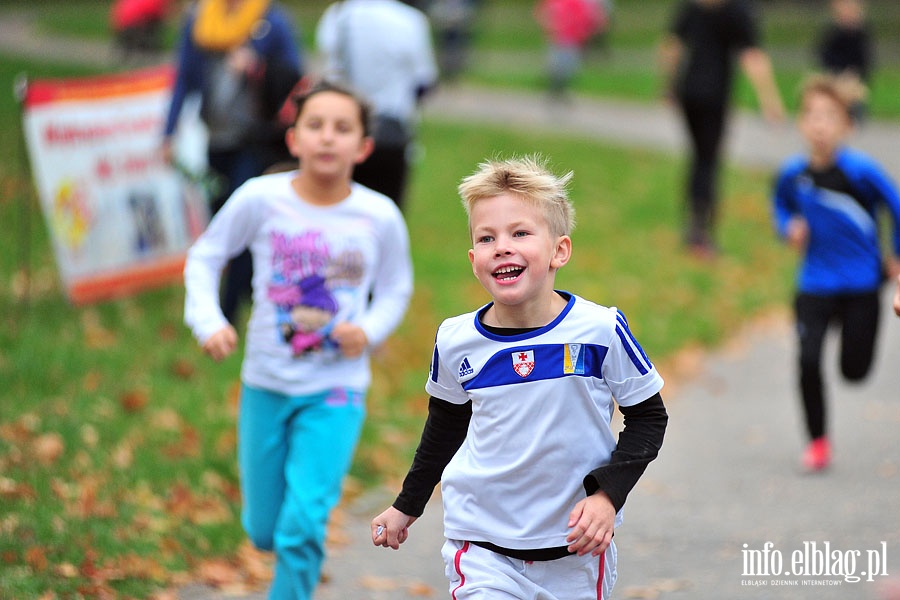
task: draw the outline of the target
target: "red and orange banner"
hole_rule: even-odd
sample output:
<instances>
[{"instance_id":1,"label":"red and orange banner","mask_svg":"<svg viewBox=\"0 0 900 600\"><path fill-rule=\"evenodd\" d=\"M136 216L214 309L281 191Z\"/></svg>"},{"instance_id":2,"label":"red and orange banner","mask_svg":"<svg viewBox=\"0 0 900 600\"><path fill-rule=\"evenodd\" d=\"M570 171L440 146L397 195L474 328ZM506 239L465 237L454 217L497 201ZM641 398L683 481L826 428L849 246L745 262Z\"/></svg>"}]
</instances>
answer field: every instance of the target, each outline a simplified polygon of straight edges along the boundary
<instances>
[{"instance_id":1,"label":"red and orange banner","mask_svg":"<svg viewBox=\"0 0 900 600\"><path fill-rule=\"evenodd\" d=\"M163 160L161 150L162 134L175 71L168 65L132 72L81 79L38 80L29 82L24 99L24 129L33 175L63 284L70 302L80 304L127 295L181 279L186 250L206 226L208 215L205 193ZM203 136L200 122L180 125L179 136Z\"/></svg>"}]
</instances>

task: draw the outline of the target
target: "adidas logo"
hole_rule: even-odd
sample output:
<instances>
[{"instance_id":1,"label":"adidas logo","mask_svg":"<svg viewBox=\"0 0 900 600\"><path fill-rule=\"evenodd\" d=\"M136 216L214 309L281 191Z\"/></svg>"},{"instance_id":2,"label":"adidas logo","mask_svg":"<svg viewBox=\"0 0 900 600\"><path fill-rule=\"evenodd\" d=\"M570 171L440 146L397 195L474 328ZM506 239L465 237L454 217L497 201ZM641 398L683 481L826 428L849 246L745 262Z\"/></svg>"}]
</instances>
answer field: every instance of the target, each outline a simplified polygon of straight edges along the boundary
<instances>
[{"instance_id":1,"label":"adidas logo","mask_svg":"<svg viewBox=\"0 0 900 600\"><path fill-rule=\"evenodd\" d=\"M470 375L475 372L471 367L467 357L463 359L463 360L459 368L459 378L464 377Z\"/></svg>"}]
</instances>

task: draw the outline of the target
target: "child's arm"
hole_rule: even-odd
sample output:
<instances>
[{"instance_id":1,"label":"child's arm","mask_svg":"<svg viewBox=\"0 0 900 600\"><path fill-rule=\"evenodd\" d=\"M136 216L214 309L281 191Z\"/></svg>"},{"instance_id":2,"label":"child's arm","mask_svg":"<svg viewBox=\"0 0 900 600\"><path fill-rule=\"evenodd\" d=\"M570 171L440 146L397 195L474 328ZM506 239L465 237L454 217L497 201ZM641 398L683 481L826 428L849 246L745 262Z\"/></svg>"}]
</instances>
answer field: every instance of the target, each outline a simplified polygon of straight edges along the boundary
<instances>
[{"instance_id":1,"label":"child's arm","mask_svg":"<svg viewBox=\"0 0 900 600\"><path fill-rule=\"evenodd\" d=\"M779 237L785 241L789 246L799 251L804 251L809 238L809 225L797 209L793 192L793 182L796 174L804 162L798 158L783 167L777 178L773 187L772 202L774 227Z\"/></svg>"},{"instance_id":2,"label":"child's arm","mask_svg":"<svg viewBox=\"0 0 900 600\"><path fill-rule=\"evenodd\" d=\"M228 324L208 338L202 345L202 349L211 357L218 362L230 356L237 349L238 336L234 327Z\"/></svg>"},{"instance_id":3,"label":"child's arm","mask_svg":"<svg viewBox=\"0 0 900 600\"><path fill-rule=\"evenodd\" d=\"M807 220L797 214L789 219L785 227L785 233L784 238L788 245L799 252L801 252L805 249L809 239L809 228Z\"/></svg>"},{"instance_id":4,"label":"child's arm","mask_svg":"<svg viewBox=\"0 0 900 600\"><path fill-rule=\"evenodd\" d=\"M399 545L405 542L409 534L409 527L416 521L418 517L407 515L394 507L390 506L378 516L374 518L371 524L373 545L387 547L394 549L399 549Z\"/></svg>"},{"instance_id":5,"label":"child's arm","mask_svg":"<svg viewBox=\"0 0 900 600\"><path fill-rule=\"evenodd\" d=\"M758 47L750 47L741 52L739 59L741 67L750 82L757 96L763 116L767 120L772 123L780 123L784 121L785 111L781 96L775 80L771 60L767 52Z\"/></svg>"},{"instance_id":6,"label":"child's arm","mask_svg":"<svg viewBox=\"0 0 900 600\"><path fill-rule=\"evenodd\" d=\"M413 273L407 227L399 210L392 204L384 209L390 210L393 215L385 215L386 220L382 227L377 258L377 265L371 292L371 301L367 310L356 323L364 332L367 344L372 347L381 345L401 322L406 312L413 289Z\"/></svg>"},{"instance_id":7,"label":"child's arm","mask_svg":"<svg viewBox=\"0 0 900 600\"><path fill-rule=\"evenodd\" d=\"M372 537L374 545L396 549L407 539L409 526L422 514L434 488L440 480L444 469L465 439L471 417L471 403L457 404L430 397L428 415L413 462L404 480L401 492L393 505L372 520Z\"/></svg>"},{"instance_id":8,"label":"child's arm","mask_svg":"<svg viewBox=\"0 0 900 600\"><path fill-rule=\"evenodd\" d=\"M896 280L897 284L893 300L893 308L896 315L900 318L900 274L898 274Z\"/></svg>"},{"instance_id":9,"label":"child's arm","mask_svg":"<svg viewBox=\"0 0 900 600\"><path fill-rule=\"evenodd\" d=\"M603 490L609 496L617 512L624 505L627 495L638 481L646 468L657 456L663 442L668 416L661 395L657 393L643 402L630 406L618 406L624 417L624 428L619 435L617 445L608 464L592 471L584 480L584 486L587 493L592 494L598 490Z\"/></svg>"},{"instance_id":10,"label":"child's arm","mask_svg":"<svg viewBox=\"0 0 900 600\"><path fill-rule=\"evenodd\" d=\"M614 530L616 510L609 496L599 489L577 504L570 514L568 526L572 530L566 539L569 551L582 555L590 553L597 557L605 551L612 539Z\"/></svg>"},{"instance_id":11,"label":"child's arm","mask_svg":"<svg viewBox=\"0 0 900 600\"><path fill-rule=\"evenodd\" d=\"M230 258L236 256L248 246L259 224L261 209L252 203L252 198L242 197L236 191L210 222L206 230L194 243L188 252L184 270L185 291L184 320L203 349L218 361L233 350L232 345L236 346L237 336L221 311L219 300L219 285L221 274Z\"/></svg>"},{"instance_id":12,"label":"child's arm","mask_svg":"<svg viewBox=\"0 0 900 600\"><path fill-rule=\"evenodd\" d=\"M355 358L361 355L365 350L368 344L368 339L364 330L358 326L348 322L341 322L334 326L329 336L333 341L337 343L342 355L348 358Z\"/></svg>"},{"instance_id":13,"label":"child's arm","mask_svg":"<svg viewBox=\"0 0 900 600\"><path fill-rule=\"evenodd\" d=\"M573 531L567 539L572 544L570 548L580 554L591 552L598 555L604 551L612 536L613 521L616 513L624 505L627 495L636 484L650 462L656 458L663 442L668 416L660 394L658 393L642 402L631 406L618 406L624 417L624 429L620 432L616 448L612 454L609 464L596 469L584 478L583 484L588 498L578 504L571 514L575 522Z\"/></svg>"}]
</instances>

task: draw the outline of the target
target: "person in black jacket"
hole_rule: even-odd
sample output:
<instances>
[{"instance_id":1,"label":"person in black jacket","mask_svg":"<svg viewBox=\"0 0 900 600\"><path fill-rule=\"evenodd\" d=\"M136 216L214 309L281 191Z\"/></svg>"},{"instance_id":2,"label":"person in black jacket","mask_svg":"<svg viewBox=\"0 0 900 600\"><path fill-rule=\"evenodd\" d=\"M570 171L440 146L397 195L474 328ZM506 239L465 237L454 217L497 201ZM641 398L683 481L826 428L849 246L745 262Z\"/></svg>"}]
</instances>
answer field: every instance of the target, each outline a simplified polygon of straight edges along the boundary
<instances>
[{"instance_id":1,"label":"person in black jacket","mask_svg":"<svg viewBox=\"0 0 900 600\"><path fill-rule=\"evenodd\" d=\"M870 82L873 60L872 35L868 24L865 19L864 8L860 0L831 0L831 19L822 32L816 48L818 62L825 72L845 80L851 84L860 86L859 100L855 102L851 110L851 116L858 122L863 118L865 111L865 90Z\"/></svg>"},{"instance_id":2,"label":"person in black jacket","mask_svg":"<svg viewBox=\"0 0 900 600\"><path fill-rule=\"evenodd\" d=\"M764 117L771 122L780 122L784 116L782 100L774 79L770 57L761 47L758 25L748 5L743 0L685 0L679 5L669 32L660 49L661 64L667 84L667 95L677 103L690 137L692 151L687 189L687 221L684 241L693 254L709 259L715 255L714 225L718 200L717 179L720 162L721 143L727 122L729 104L736 63L740 65L754 88Z\"/></svg>"}]
</instances>

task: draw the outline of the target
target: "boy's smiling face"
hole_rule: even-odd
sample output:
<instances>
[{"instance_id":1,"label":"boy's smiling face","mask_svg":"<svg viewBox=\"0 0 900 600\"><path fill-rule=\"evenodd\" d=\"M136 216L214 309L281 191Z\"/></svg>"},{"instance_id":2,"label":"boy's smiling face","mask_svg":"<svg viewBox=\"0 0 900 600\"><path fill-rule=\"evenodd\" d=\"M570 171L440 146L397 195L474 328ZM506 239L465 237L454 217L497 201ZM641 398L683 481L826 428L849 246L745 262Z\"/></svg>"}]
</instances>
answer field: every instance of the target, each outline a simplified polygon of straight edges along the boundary
<instances>
[{"instance_id":1,"label":"boy's smiling face","mask_svg":"<svg viewBox=\"0 0 900 600\"><path fill-rule=\"evenodd\" d=\"M500 311L514 307L520 313L542 319L538 314L555 297L554 288L556 270L568 262L571 252L571 240L567 235L558 236L551 233L545 216L539 207L528 202L513 193L506 193L475 202L470 211L470 218L473 246L468 254L475 275L494 300L495 306Z\"/></svg>"}]
</instances>

